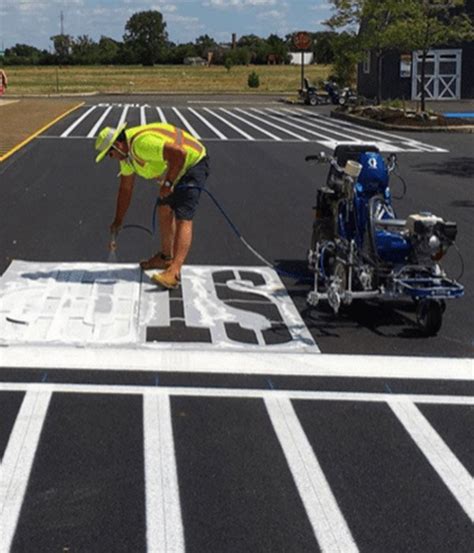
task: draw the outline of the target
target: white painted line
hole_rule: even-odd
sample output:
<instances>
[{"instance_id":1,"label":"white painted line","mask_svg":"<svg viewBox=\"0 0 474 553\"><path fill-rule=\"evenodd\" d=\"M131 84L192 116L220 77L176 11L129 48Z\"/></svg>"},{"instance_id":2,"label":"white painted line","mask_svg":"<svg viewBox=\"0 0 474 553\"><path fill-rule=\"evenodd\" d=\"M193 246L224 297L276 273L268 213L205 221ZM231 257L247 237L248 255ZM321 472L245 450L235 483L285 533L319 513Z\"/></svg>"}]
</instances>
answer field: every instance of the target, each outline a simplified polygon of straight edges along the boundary
<instances>
[{"instance_id":1,"label":"white painted line","mask_svg":"<svg viewBox=\"0 0 474 553\"><path fill-rule=\"evenodd\" d=\"M253 108L253 112L254 111L268 117L281 122L282 124L290 126L299 130L321 138L326 141L337 141L327 134L332 132L326 128L327 132L326 134L322 134L314 130L306 128L299 121L299 124L294 123L286 119L283 121L281 120L281 116L274 115L270 115L264 111ZM361 142L356 139L350 137L346 135L341 135L349 142L352 144L358 144ZM267 112L280 113L277 111L268 109ZM342 134L340 133L333 133L331 134ZM292 119L290 116L288 119ZM296 118L297 122L299 120Z\"/></svg>"},{"instance_id":2,"label":"white painted line","mask_svg":"<svg viewBox=\"0 0 474 553\"><path fill-rule=\"evenodd\" d=\"M458 381L473 381L473 359L439 358L367 355L349 355L282 352L277 353L261 351L257 352L220 350L221 351L177 349L175 345L161 347L156 345L127 348L109 346L102 348L97 347L79 348L72 346L41 345L37 346L12 346L0 347L0 366L7 368L59 368L67 370L108 370L112 371L129 370L172 372L203 372L215 374L223 374L315 376L362 378L381 378Z\"/></svg>"},{"instance_id":3,"label":"white painted line","mask_svg":"<svg viewBox=\"0 0 474 553\"><path fill-rule=\"evenodd\" d=\"M240 116L231 111L224 108L218 108L223 112L233 117L251 127L271 138L276 141L282 141L281 138L255 124Z\"/></svg>"},{"instance_id":4,"label":"white painted line","mask_svg":"<svg viewBox=\"0 0 474 553\"><path fill-rule=\"evenodd\" d=\"M80 393L128 395L141 395L146 394L171 396L249 398L264 399L268 397L272 397L296 400L337 401L362 402L366 403L395 401L433 404L474 406L474 397L412 394L369 393L361 392L329 392L294 390L220 388L160 387L107 385L71 384L37 383L16 383L5 382L0 384L0 391L45 391L65 393ZM155 372L159 370L155 367Z\"/></svg>"},{"instance_id":5,"label":"white painted line","mask_svg":"<svg viewBox=\"0 0 474 553\"><path fill-rule=\"evenodd\" d=\"M28 391L24 398L9 439L0 469L0 494L1 542L0 551L7 553L10 549L14 537L18 519L26 490L44 421L46 416L52 392L44 391Z\"/></svg>"},{"instance_id":6,"label":"white painted line","mask_svg":"<svg viewBox=\"0 0 474 553\"><path fill-rule=\"evenodd\" d=\"M156 109L160 118L161 122L166 124L167 122L167 120L162 109L159 107L156 108Z\"/></svg>"},{"instance_id":7,"label":"white painted line","mask_svg":"<svg viewBox=\"0 0 474 553\"><path fill-rule=\"evenodd\" d=\"M145 106L141 106L140 109L140 125L146 125L147 121L145 112L146 108Z\"/></svg>"},{"instance_id":8,"label":"white painted line","mask_svg":"<svg viewBox=\"0 0 474 553\"><path fill-rule=\"evenodd\" d=\"M219 120L223 122L228 126L237 132L248 140L254 141L255 139L250 135L223 117L218 114L214 111L208 108L204 108L205 111ZM230 140L234 140L236 139L232 139Z\"/></svg>"},{"instance_id":9,"label":"white painted line","mask_svg":"<svg viewBox=\"0 0 474 553\"><path fill-rule=\"evenodd\" d=\"M97 133L103 122L109 113L112 109L112 106L109 106L104 112L97 122L93 127L89 133L87 134L87 138L94 138L97 134Z\"/></svg>"},{"instance_id":10,"label":"white painted line","mask_svg":"<svg viewBox=\"0 0 474 553\"><path fill-rule=\"evenodd\" d=\"M171 417L170 398L165 396L159 396L146 393L143 398L144 434L145 478L147 553L185 553L184 534L181 513L179 490Z\"/></svg>"},{"instance_id":11,"label":"white painted line","mask_svg":"<svg viewBox=\"0 0 474 553\"><path fill-rule=\"evenodd\" d=\"M118 127L124 123L125 123L126 119L129 109L130 105L126 105L123 110L117 126Z\"/></svg>"},{"instance_id":12,"label":"white painted line","mask_svg":"<svg viewBox=\"0 0 474 553\"><path fill-rule=\"evenodd\" d=\"M192 108L188 108L191 113L192 113L199 119L210 129L221 139L223 140L227 140L227 137L220 131L215 127L205 118L198 112Z\"/></svg>"},{"instance_id":13,"label":"white painted line","mask_svg":"<svg viewBox=\"0 0 474 553\"><path fill-rule=\"evenodd\" d=\"M264 118L258 116L254 114L240 108L236 108L236 112L237 111L257 120L258 120L271 127L279 130L304 142L308 142L310 140L304 137L289 130L279 125L273 123Z\"/></svg>"},{"instance_id":14,"label":"white painted line","mask_svg":"<svg viewBox=\"0 0 474 553\"><path fill-rule=\"evenodd\" d=\"M179 118L186 128L195 138L200 139L201 137L188 121L181 113L177 108L173 107L173 110Z\"/></svg>"},{"instance_id":15,"label":"white painted line","mask_svg":"<svg viewBox=\"0 0 474 553\"><path fill-rule=\"evenodd\" d=\"M91 113L95 110L97 106L95 105L90 108L61 134L61 138L63 138L68 137L71 132Z\"/></svg>"},{"instance_id":16,"label":"white painted line","mask_svg":"<svg viewBox=\"0 0 474 553\"><path fill-rule=\"evenodd\" d=\"M413 402L400 402L395 399L388 402L392 410L453 495L469 517L474 523L474 482L469 473L456 457Z\"/></svg>"},{"instance_id":17,"label":"white painted line","mask_svg":"<svg viewBox=\"0 0 474 553\"><path fill-rule=\"evenodd\" d=\"M267 410L291 472L322 553L356 553L358 549L316 456L308 440L289 399L282 399L266 398L265 403Z\"/></svg>"}]
</instances>

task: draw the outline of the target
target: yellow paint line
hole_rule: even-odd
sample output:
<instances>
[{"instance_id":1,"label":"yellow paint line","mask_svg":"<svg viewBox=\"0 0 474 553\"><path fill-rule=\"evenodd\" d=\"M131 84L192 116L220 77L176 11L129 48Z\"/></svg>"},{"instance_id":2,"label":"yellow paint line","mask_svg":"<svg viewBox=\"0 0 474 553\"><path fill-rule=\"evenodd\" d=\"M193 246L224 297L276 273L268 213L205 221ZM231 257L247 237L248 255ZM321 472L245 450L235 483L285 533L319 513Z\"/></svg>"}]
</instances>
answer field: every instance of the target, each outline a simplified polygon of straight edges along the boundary
<instances>
[{"instance_id":1,"label":"yellow paint line","mask_svg":"<svg viewBox=\"0 0 474 553\"><path fill-rule=\"evenodd\" d=\"M79 108L83 106L86 102L81 102L72 108L68 110L54 119L44 126L32 134L27 138L20 143L15 146L2 156L0 156L0 164L35 138L44 132L60 120Z\"/></svg>"}]
</instances>

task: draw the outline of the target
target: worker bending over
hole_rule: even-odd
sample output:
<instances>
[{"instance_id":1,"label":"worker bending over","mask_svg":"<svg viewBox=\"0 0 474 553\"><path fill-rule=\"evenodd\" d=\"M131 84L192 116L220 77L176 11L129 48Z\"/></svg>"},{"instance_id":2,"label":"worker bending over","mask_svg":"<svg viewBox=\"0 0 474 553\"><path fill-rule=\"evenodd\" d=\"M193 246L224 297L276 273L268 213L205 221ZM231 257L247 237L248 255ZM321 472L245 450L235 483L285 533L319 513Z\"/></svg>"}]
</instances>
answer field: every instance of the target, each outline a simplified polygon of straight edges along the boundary
<instances>
[{"instance_id":1,"label":"worker bending over","mask_svg":"<svg viewBox=\"0 0 474 553\"><path fill-rule=\"evenodd\" d=\"M97 138L95 147L99 152L95 162L99 162L107 155L120 161L120 183L114 220L110 228L112 234L117 234L121 227L132 197L136 175L149 179L156 180L160 187L160 202L158 209L161 244L161 250L148 260L140 262L142 270L159 269L164 272L152 274L152 280L167 288L176 288L179 284L181 270L191 246L192 240L193 217L199 201L201 190L209 174L209 159L205 147L195 138L183 130L168 124L154 123L126 129L126 122L115 129L108 127L101 130Z\"/></svg>"}]
</instances>

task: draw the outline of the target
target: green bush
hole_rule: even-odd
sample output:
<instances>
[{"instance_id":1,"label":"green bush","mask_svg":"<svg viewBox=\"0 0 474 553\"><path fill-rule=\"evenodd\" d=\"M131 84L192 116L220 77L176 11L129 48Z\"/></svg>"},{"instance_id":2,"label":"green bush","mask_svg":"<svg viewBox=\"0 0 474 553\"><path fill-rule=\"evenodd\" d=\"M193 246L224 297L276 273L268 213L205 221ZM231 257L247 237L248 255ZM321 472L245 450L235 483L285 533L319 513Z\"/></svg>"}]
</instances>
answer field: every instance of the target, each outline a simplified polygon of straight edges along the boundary
<instances>
[{"instance_id":1,"label":"green bush","mask_svg":"<svg viewBox=\"0 0 474 553\"><path fill-rule=\"evenodd\" d=\"M251 88L258 88L260 85L259 77L257 73L254 71L248 75L248 86Z\"/></svg>"}]
</instances>

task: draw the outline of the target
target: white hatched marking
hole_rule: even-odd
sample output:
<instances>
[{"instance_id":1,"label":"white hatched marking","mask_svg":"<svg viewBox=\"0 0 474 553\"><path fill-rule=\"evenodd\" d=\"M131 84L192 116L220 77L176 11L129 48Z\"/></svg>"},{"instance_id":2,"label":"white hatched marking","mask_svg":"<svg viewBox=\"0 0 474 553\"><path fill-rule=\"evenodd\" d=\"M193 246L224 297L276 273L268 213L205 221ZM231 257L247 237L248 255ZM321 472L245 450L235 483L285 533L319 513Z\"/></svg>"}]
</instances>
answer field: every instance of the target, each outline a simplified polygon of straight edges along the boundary
<instances>
[{"instance_id":1,"label":"white hatched marking","mask_svg":"<svg viewBox=\"0 0 474 553\"><path fill-rule=\"evenodd\" d=\"M242 136L251 141L256 140L252 136L245 132L241 129L220 115L208 108L204 108L205 111L216 118L224 123L237 132Z\"/></svg>"},{"instance_id":2,"label":"white hatched marking","mask_svg":"<svg viewBox=\"0 0 474 553\"><path fill-rule=\"evenodd\" d=\"M159 107L156 108L156 109L160 118L161 122L166 124L167 122L167 120L162 109Z\"/></svg>"},{"instance_id":3,"label":"white hatched marking","mask_svg":"<svg viewBox=\"0 0 474 553\"><path fill-rule=\"evenodd\" d=\"M63 138L68 137L73 130L91 113L98 107L95 105L90 108L67 129L61 134L62 139Z\"/></svg>"},{"instance_id":4,"label":"white hatched marking","mask_svg":"<svg viewBox=\"0 0 474 553\"><path fill-rule=\"evenodd\" d=\"M325 476L323 471L299 421L290 400L283 399L265 398L265 404L274 429L280 443L319 545L322 553L356 553L358 549Z\"/></svg>"},{"instance_id":5,"label":"white hatched marking","mask_svg":"<svg viewBox=\"0 0 474 553\"><path fill-rule=\"evenodd\" d=\"M103 122L112 109L113 106L109 106L104 112L97 122L93 127L89 133L88 132L87 138L94 138L97 134L97 133Z\"/></svg>"},{"instance_id":6,"label":"white hatched marking","mask_svg":"<svg viewBox=\"0 0 474 553\"><path fill-rule=\"evenodd\" d=\"M223 140L228 140L228 138L220 131L215 127L205 118L195 110L192 108L188 108L191 113L192 113L199 119L210 129L220 138Z\"/></svg>"},{"instance_id":7,"label":"white hatched marking","mask_svg":"<svg viewBox=\"0 0 474 553\"><path fill-rule=\"evenodd\" d=\"M123 124L126 120L127 115L129 110L130 105L126 105L123 110L119 121L118 123L118 127Z\"/></svg>"},{"instance_id":8,"label":"white hatched marking","mask_svg":"<svg viewBox=\"0 0 474 553\"><path fill-rule=\"evenodd\" d=\"M246 115L254 119L258 120L271 127L279 130L304 142L308 142L308 139L291 131L273 123L265 119L247 111L240 108L236 108L236 112L237 111Z\"/></svg>"},{"instance_id":9,"label":"white hatched marking","mask_svg":"<svg viewBox=\"0 0 474 553\"><path fill-rule=\"evenodd\" d=\"M173 107L173 110L179 118L186 128L195 138L200 139L201 137L188 121L181 113L177 108Z\"/></svg>"},{"instance_id":10,"label":"white hatched marking","mask_svg":"<svg viewBox=\"0 0 474 553\"><path fill-rule=\"evenodd\" d=\"M296 128L305 132L321 138L325 140L333 140L326 134L322 134L318 132L311 129L305 128L301 123L297 124L287 120L283 120L283 124ZM252 110L263 115L270 117L275 120L281 121L281 117L277 116L282 114L275 110L268 109L265 111L275 113L278 115L269 115L264 111L253 108ZM332 134L337 134L344 137L344 138L352 143L359 144L360 141L347 135L343 135L342 133L333 132L323 128L323 130L327 130L328 132L332 132ZM293 117L289 117L286 119L296 119ZM299 120L296 118L297 122Z\"/></svg>"},{"instance_id":11,"label":"white hatched marking","mask_svg":"<svg viewBox=\"0 0 474 553\"><path fill-rule=\"evenodd\" d=\"M24 398L9 439L0 469L0 512L2 532L0 551L7 553L10 549L27 486L44 421L46 416L52 393L43 389L42 391L27 391Z\"/></svg>"},{"instance_id":12,"label":"white hatched marking","mask_svg":"<svg viewBox=\"0 0 474 553\"><path fill-rule=\"evenodd\" d=\"M140 124L142 125L146 125L147 123L146 114L145 112L146 108L145 106L141 106L140 109Z\"/></svg>"},{"instance_id":13,"label":"white hatched marking","mask_svg":"<svg viewBox=\"0 0 474 553\"><path fill-rule=\"evenodd\" d=\"M423 415L413 402L392 400L388 402L392 410L435 470L471 520L474 521L474 481L468 472Z\"/></svg>"},{"instance_id":14,"label":"white hatched marking","mask_svg":"<svg viewBox=\"0 0 474 553\"><path fill-rule=\"evenodd\" d=\"M231 111L224 108L218 108L222 111L227 114L231 116L262 133L268 136L274 140L277 141L282 141L282 139L281 138L249 121Z\"/></svg>"},{"instance_id":15,"label":"white hatched marking","mask_svg":"<svg viewBox=\"0 0 474 553\"><path fill-rule=\"evenodd\" d=\"M179 491L171 417L170 397L145 394L143 398L145 474L146 520L147 552L152 553L185 553L184 535L180 504Z\"/></svg>"}]
</instances>

